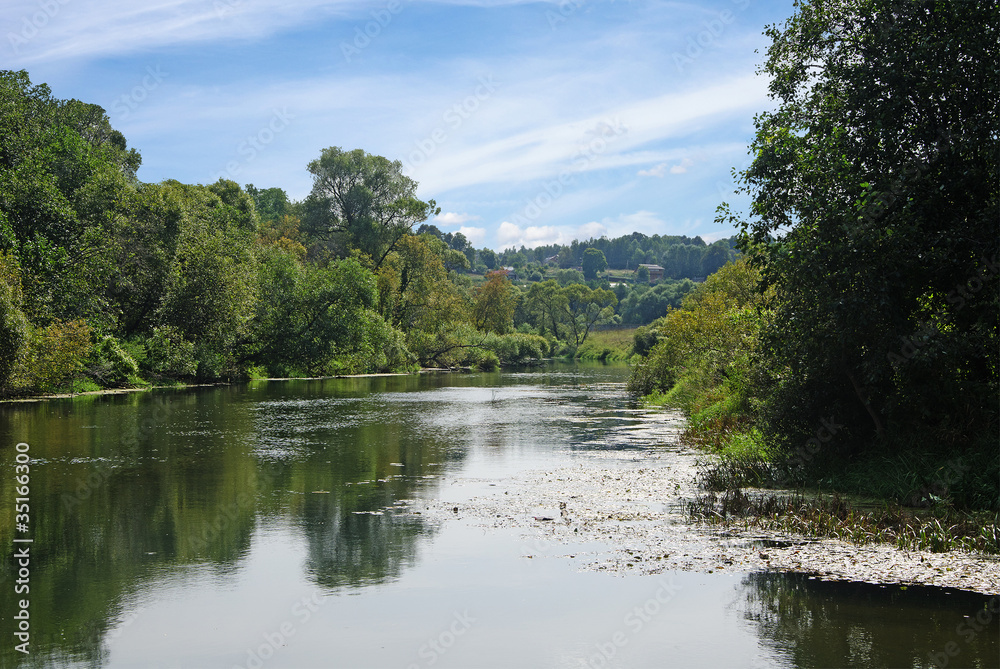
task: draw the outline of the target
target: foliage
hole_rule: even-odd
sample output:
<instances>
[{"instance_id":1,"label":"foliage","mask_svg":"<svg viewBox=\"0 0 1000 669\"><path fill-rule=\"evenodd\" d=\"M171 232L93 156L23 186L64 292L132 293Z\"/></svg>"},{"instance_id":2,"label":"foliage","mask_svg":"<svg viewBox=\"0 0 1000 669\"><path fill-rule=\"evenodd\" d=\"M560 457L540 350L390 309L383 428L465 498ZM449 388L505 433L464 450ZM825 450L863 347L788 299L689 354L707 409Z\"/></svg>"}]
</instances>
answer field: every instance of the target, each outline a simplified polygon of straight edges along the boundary
<instances>
[{"instance_id":1,"label":"foliage","mask_svg":"<svg viewBox=\"0 0 1000 669\"><path fill-rule=\"evenodd\" d=\"M175 378L184 378L193 377L197 371L197 363L195 359L195 347L193 342L185 340L183 334L178 328L168 325L154 327L151 335L145 344L146 354L141 364L141 370L158 377L163 376Z\"/></svg>"},{"instance_id":2,"label":"foliage","mask_svg":"<svg viewBox=\"0 0 1000 669\"><path fill-rule=\"evenodd\" d=\"M511 332L513 328L513 317L518 298L518 292L511 284L505 272L499 271L487 274L487 282L476 289L473 317L477 329L502 335Z\"/></svg>"},{"instance_id":3,"label":"foliage","mask_svg":"<svg viewBox=\"0 0 1000 669\"><path fill-rule=\"evenodd\" d=\"M596 279L598 273L607 269L608 265L607 259L601 250L593 248L588 248L584 251L581 263L584 277L588 281Z\"/></svg>"},{"instance_id":4,"label":"foliage","mask_svg":"<svg viewBox=\"0 0 1000 669\"><path fill-rule=\"evenodd\" d=\"M667 279L652 287L642 284L635 286L632 290L626 291L619 298L618 312L621 317L623 323L634 324L648 324L665 315L669 309L679 307L685 295L694 289L696 284L687 279L676 281Z\"/></svg>"},{"instance_id":5,"label":"foliage","mask_svg":"<svg viewBox=\"0 0 1000 669\"><path fill-rule=\"evenodd\" d=\"M750 360L761 325L767 319L764 300L756 290L760 275L744 258L722 268L685 297L681 308L670 312L636 337L637 351L655 341L644 358L633 369L628 384L632 390L646 394L656 391L667 391L666 402L684 409L690 417L689 439L706 440L714 446L724 446L731 430L744 426L752 417L750 378Z\"/></svg>"},{"instance_id":6,"label":"foliage","mask_svg":"<svg viewBox=\"0 0 1000 669\"><path fill-rule=\"evenodd\" d=\"M614 308L617 303L617 298L613 292L600 288L592 288L579 283L572 283L561 287L554 279L542 282L533 283L526 294L524 311L529 322L533 323L541 333L549 332L558 338L566 340L575 348L583 344L593 327L597 325L611 322L615 315Z\"/></svg>"},{"instance_id":7,"label":"foliage","mask_svg":"<svg viewBox=\"0 0 1000 669\"><path fill-rule=\"evenodd\" d=\"M0 254L0 388L6 387L10 381L11 376L21 363L26 350L30 335L29 324L21 309L22 299L20 280L20 273L15 259L10 254Z\"/></svg>"},{"instance_id":8,"label":"foliage","mask_svg":"<svg viewBox=\"0 0 1000 669\"><path fill-rule=\"evenodd\" d=\"M100 387L120 387L129 383L131 379L136 378L139 371L138 364L119 342L112 336L108 335L101 338L93 348L88 359L85 364L87 376L97 382Z\"/></svg>"},{"instance_id":9,"label":"foliage","mask_svg":"<svg viewBox=\"0 0 1000 669\"><path fill-rule=\"evenodd\" d=\"M666 277L676 279L706 277L727 262L736 259L735 238L720 240L708 246L700 237L647 235L635 232L628 235L613 239L603 238L581 241L574 241L567 245L544 245L533 248L510 249L500 254L499 264L517 266L517 264L544 263L552 257L559 269L583 268L585 252L591 248L603 253L611 270L634 270L641 264L658 264L664 267Z\"/></svg>"},{"instance_id":10,"label":"foliage","mask_svg":"<svg viewBox=\"0 0 1000 669\"><path fill-rule=\"evenodd\" d=\"M660 336L654 322L651 326L641 326L636 329L633 334L633 349L634 353L640 356L647 356L658 341Z\"/></svg>"},{"instance_id":11,"label":"foliage","mask_svg":"<svg viewBox=\"0 0 1000 669\"><path fill-rule=\"evenodd\" d=\"M22 373L24 377L23 385L45 391L53 391L61 388L83 369L83 362L88 356L92 348L90 327L83 319L66 322L56 320L44 328L36 330L32 336L29 350Z\"/></svg>"},{"instance_id":12,"label":"foliage","mask_svg":"<svg viewBox=\"0 0 1000 669\"><path fill-rule=\"evenodd\" d=\"M322 150L320 157L309 164L308 168L314 179L307 228L321 238L340 233L346 237L346 246L358 250L370 259L373 269L378 269L404 236L410 234L413 225L439 212L433 200L426 203L415 198L416 182L402 174L402 163L366 153L361 149L345 152L336 146Z\"/></svg>"},{"instance_id":13,"label":"foliage","mask_svg":"<svg viewBox=\"0 0 1000 669\"><path fill-rule=\"evenodd\" d=\"M775 291L774 318L762 331L757 363L761 395L761 428L767 437L790 446L809 436L822 417L833 415L847 427L836 448L852 450L912 445L914 437L932 439L960 450L982 433L997 434L998 381L997 212L1000 206L996 156L1000 153L1000 85L993 65L1000 56L1000 21L994 4L885 0L818 0L801 4L783 29L768 29L772 41L765 66L777 108L757 116L752 165L740 174L742 189L753 197L752 218L742 222L745 248L753 251L766 285Z\"/></svg>"}]
</instances>

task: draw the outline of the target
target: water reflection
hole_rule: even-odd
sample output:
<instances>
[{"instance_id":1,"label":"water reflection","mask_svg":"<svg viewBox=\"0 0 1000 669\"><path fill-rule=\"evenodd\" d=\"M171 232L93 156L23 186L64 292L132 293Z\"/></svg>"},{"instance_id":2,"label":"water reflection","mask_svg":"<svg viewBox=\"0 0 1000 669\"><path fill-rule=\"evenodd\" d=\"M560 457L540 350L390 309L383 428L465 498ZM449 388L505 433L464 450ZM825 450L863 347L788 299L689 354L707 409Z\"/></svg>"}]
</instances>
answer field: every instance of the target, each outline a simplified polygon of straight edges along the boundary
<instances>
[{"instance_id":1,"label":"water reflection","mask_svg":"<svg viewBox=\"0 0 1000 669\"><path fill-rule=\"evenodd\" d=\"M236 611L247 598L258 607L283 606L267 579L328 594L392 592L387 586L417 571L422 555L446 537L420 515L398 512L407 500L436 496L442 483L451 477L499 476L504 468L561 466L577 451L658 448L663 433L631 419L635 406L622 387L626 369L596 366L580 369L565 367L505 374L433 375L286 382L129 394L0 406L0 500L13 500L13 445L22 440L31 444L31 655L23 658L9 642L0 646L0 666L100 666L108 663L109 629L142 651L147 642L163 651L165 634L152 622L164 614L157 598L189 588L218 609L188 614L200 623L231 617L234 625L269 624L257 611ZM793 666L925 665L953 639L962 646L949 666L987 665L996 655L996 616L989 631L969 641L955 629L965 615L975 615L985 600L957 593L941 600L921 600L917 590L852 589L790 576L757 574L743 580L740 610L760 639ZM440 582L483 580L482 598L499 596L499 609L522 610L527 600L506 601L491 579L503 568L515 583L524 561L488 560L469 538L463 572ZM10 593L15 575L13 513L0 513L0 588ZM547 600L556 611L578 587L573 574ZM0 635L12 639L14 601L3 598ZM574 614L592 622L606 615L600 601ZM220 651L211 640L198 639L191 652ZM708 604L717 616L725 605L714 599ZM526 589L540 594L552 579ZM327 606L357 616L348 604ZM479 580L479 563L494 571ZM345 598L372 607L374 599ZM388 613L379 609L372 618L381 621ZM414 601L414 612L426 606L425 600ZM454 595L439 588L434 598ZM226 600L227 588L241 595ZM223 649L241 656L241 647Z\"/></svg>"},{"instance_id":2,"label":"water reflection","mask_svg":"<svg viewBox=\"0 0 1000 669\"><path fill-rule=\"evenodd\" d=\"M449 464L458 464L462 457L432 434L419 433L381 410L373 392L436 384L434 379L403 377L390 380L274 384L253 388L217 388L98 397L3 407L0 437L5 456L19 440L31 444L31 512L32 522L30 612L34 625L31 657L22 659L6 642L0 651L0 664L7 667L24 660L42 665L72 661L101 665L101 638L122 612L122 603L158 573L206 565L220 573L234 570L250 549L257 526L290 518L308 544L308 575L325 586L358 585L387 581L414 559L417 538L428 531L417 517L398 518L380 511L427 488ZM3 588L13 587L13 516L3 514L0 529ZM0 464L0 499L13 500L12 455ZM13 608L4 611L4 638L11 638Z\"/></svg>"},{"instance_id":3,"label":"water reflection","mask_svg":"<svg viewBox=\"0 0 1000 669\"><path fill-rule=\"evenodd\" d=\"M907 587L823 581L799 574L755 573L745 576L742 583L743 599L739 607L762 641L794 667L995 667L1000 665L1000 598L947 589L913 586Z\"/></svg>"}]
</instances>

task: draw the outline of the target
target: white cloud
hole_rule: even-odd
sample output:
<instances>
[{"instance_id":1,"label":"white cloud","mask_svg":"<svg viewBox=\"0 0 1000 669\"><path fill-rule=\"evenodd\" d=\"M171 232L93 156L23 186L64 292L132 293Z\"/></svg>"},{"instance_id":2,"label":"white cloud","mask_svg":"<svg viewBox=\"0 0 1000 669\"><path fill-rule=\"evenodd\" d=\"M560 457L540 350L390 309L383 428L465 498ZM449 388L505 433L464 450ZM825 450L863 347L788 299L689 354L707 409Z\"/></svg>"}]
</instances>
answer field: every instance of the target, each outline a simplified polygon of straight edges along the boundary
<instances>
[{"instance_id":1,"label":"white cloud","mask_svg":"<svg viewBox=\"0 0 1000 669\"><path fill-rule=\"evenodd\" d=\"M496 237L499 249L527 247L528 248L556 244L568 244L574 240L583 240L603 236L607 230L601 223L593 222L576 227L572 226L527 226L523 228L506 221L501 223L497 231Z\"/></svg>"},{"instance_id":2,"label":"white cloud","mask_svg":"<svg viewBox=\"0 0 1000 669\"><path fill-rule=\"evenodd\" d=\"M580 239L597 239L607 234L607 227L600 223L594 222L590 222L579 227Z\"/></svg>"},{"instance_id":3,"label":"white cloud","mask_svg":"<svg viewBox=\"0 0 1000 669\"><path fill-rule=\"evenodd\" d=\"M443 225L459 225L471 221L480 220L481 217L477 215L472 215L465 213L446 212L438 215L434 220L435 223L439 223Z\"/></svg>"},{"instance_id":4,"label":"white cloud","mask_svg":"<svg viewBox=\"0 0 1000 669\"><path fill-rule=\"evenodd\" d=\"M472 246L477 247L481 246L482 242L486 237L486 229L482 227L471 227L463 226L457 231L463 234Z\"/></svg>"},{"instance_id":5,"label":"white cloud","mask_svg":"<svg viewBox=\"0 0 1000 669\"><path fill-rule=\"evenodd\" d=\"M705 233L700 233L699 235L706 243L710 244L721 239L730 237L734 234L732 230L725 230L725 231Z\"/></svg>"},{"instance_id":6,"label":"white cloud","mask_svg":"<svg viewBox=\"0 0 1000 669\"><path fill-rule=\"evenodd\" d=\"M161 0L151 3L137 3L133 0L53 0L49 3L40 3L35 0L6 0L3 14L10 19L6 25L16 28L7 32L7 40L21 63L67 60L79 61L191 43L257 39L330 18L360 21L362 26L372 21L371 11L385 10L385 2L359 2L355 0L203 0ZM521 0L448 0L447 5L499 6L520 4ZM344 37L352 37L350 30Z\"/></svg>"},{"instance_id":7,"label":"white cloud","mask_svg":"<svg viewBox=\"0 0 1000 669\"><path fill-rule=\"evenodd\" d=\"M660 178L664 177L669 172L671 174L679 174L686 173L689 167L693 166L694 162L689 158L685 158L680 162L671 166L666 162L661 163L648 170L640 170L637 176L644 176Z\"/></svg>"},{"instance_id":8,"label":"white cloud","mask_svg":"<svg viewBox=\"0 0 1000 669\"><path fill-rule=\"evenodd\" d=\"M668 167L668 163L661 163L648 170L641 170L638 172L638 176L647 176L660 178L664 176Z\"/></svg>"},{"instance_id":9,"label":"white cloud","mask_svg":"<svg viewBox=\"0 0 1000 669\"><path fill-rule=\"evenodd\" d=\"M692 160L685 158L680 164L675 165L670 168L670 174L679 174L686 173L688 168L694 164Z\"/></svg>"},{"instance_id":10,"label":"white cloud","mask_svg":"<svg viewBox=\"0 0 1000 669\"><path fill-rule=\"evenodd\" d=\"M636 232L640 232L647 235L660 234L672 234L668 229L668 225L656 213L644 210L629 214L621 214L616 217L606 217L599 223L591 223L587 225L598 225L602 227L608 237L613 238Z\"/></svg>"}]
</instances>

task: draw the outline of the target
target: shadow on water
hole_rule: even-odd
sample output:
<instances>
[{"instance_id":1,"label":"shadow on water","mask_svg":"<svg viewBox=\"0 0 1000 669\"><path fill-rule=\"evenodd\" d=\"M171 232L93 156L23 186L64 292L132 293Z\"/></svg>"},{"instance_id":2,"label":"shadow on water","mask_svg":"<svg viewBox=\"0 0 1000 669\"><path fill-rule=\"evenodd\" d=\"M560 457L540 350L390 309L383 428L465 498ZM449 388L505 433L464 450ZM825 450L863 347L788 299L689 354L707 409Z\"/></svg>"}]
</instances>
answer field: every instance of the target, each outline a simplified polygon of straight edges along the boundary
<instances>
[{"instance_id":1,"label":"shadow on water","mask_svg":"<svg viewBox=\"0 0 1000 669\"><path fill-rule=\"evenodd\" d=\"M911 586L883 586L864 583L823 581L801 574L779 573L751 573L744 577L741 585L742 599L737 606L763 643L794 667L1000 667L1000 597L933 587Z\"/></svg>"}]
</instances>

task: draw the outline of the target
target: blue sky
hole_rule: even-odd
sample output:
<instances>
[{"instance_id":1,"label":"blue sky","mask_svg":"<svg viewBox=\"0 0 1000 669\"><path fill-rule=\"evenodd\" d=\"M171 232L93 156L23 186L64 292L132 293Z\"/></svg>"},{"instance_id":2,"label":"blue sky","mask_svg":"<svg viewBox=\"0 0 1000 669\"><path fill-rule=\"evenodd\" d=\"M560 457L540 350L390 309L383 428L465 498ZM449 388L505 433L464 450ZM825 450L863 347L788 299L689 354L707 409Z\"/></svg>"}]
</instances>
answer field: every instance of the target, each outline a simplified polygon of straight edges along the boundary
<instances>
[{"instance_id":1,"label":"blue sky","mask_svg":"<svg viewBox=\"0 0 1000 669\"><path fill-rule=\"evenodd\" d=\"M783 22L793 11L792 0L707 0L703 2L529 2L517 0L377 0L373 2L294 0L9 0L4 3L0 69L27 69L34 83L48 83L56 96L100 104L144 159L139 178L150 183L172 178L189 183L209 183L223 176L244 184L285 189L293 199L304 199L312 185L306 165L326 147L358 148L404 162L404 172L419 182L418 196L436 200L443 213L432 222L445 231L462 231L478 247L528 246L631 233L700 235L709 242L734 232L714 223L715 207L724 199L743 209L746 202L732 195L731 169L745 167L754 114L768 108L767 80L756 73L766 48L765 25Z\"/></svg>"}]
</instances>

